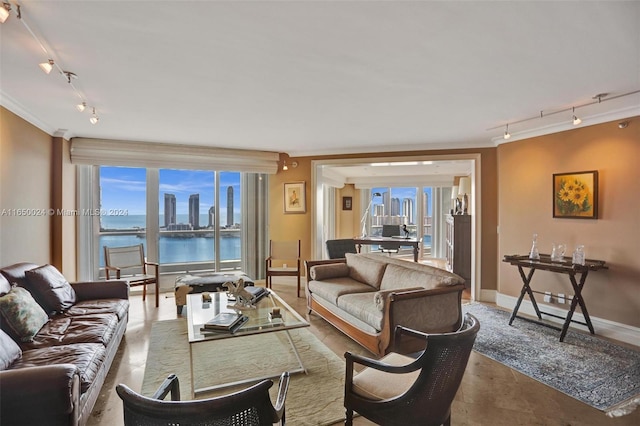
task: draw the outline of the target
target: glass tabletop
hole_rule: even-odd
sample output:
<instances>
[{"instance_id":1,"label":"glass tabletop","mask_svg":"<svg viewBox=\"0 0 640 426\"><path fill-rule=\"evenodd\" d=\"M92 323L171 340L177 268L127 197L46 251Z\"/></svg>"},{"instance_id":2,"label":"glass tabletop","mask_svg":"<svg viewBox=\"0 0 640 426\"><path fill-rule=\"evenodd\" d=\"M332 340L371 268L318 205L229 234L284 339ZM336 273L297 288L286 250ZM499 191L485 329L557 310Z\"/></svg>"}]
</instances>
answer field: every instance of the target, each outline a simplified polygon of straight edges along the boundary
<instances>
[{"instance_id":1,"label":"glass tabletop","mask_svg":"<svg viewBox=\"0 0 640 426\"><path fill-rule=\"evenodd\" d=\"M235 300L230 300L226 292L210 292L211 302L203 302L203 294L188 294L187 299L187 314L189 343L243 336L253 334L278 331L309 326L308 322L271 290L267 290L269 294L264 297L252 308L234 309ZM224 331L203 331L202 328L205 323L213 318L218 314L226 312L237 313L247 317L247 321L234 332Z\"/></svg>"}]
</instances>

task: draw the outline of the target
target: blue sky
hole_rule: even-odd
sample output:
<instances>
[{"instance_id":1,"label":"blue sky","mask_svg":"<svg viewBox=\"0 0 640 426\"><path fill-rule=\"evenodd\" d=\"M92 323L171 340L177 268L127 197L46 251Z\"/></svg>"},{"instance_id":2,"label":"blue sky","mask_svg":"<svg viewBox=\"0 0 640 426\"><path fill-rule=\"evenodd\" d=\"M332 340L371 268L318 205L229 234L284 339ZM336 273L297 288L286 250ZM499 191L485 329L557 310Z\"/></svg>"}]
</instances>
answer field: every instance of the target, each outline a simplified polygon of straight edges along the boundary
<instances>
[{"instance_id":1,"label":"blue sky","mask_svg":"<svg viewBox=\"0 0 640 426\"><path fill-rule=\"evenodd\" d=\"M101 199L101 209L127 209L129 215L146 215L146 170L142 168L110 167L100 167ZM177 214L188 214L188 204L189 196L196 193L200 194L200 213L204 215L213 204L214 196L214 171L175 170L161 169L159 175L159 199L160 215L164 210L164 193L171 193L176 196ZM226 217L227 197L227 187L231 185L234 189L234 211L240 213L240 172L220 172L219 176L222 192L219 198L222 217Z\"/></svg>"}]
</instances>

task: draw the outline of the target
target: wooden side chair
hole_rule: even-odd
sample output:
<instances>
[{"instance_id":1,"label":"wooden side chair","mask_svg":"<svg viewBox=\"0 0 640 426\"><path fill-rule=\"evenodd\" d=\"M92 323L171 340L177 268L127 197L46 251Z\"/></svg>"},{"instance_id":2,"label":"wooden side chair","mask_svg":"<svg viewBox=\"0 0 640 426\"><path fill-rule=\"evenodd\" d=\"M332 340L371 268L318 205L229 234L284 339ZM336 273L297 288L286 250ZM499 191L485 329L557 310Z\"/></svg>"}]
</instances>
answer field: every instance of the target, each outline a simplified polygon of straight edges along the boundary
<instances>
[{"instance_id":1,"label":"wooden side chair","mask_svg":"<svg viewBox=\"0 0 640 426\"><path fill-rule=\"evenodd\" d=\"M270 240L269 247L269 256L265 259L266 281L267 288L272 288L272 276L297 276L297 297L300 297L301 268L300 249L300 240L286 241L276 241Z\"/></svg>"},{"instance_id":2,"label":"wooden side chair","mask_svg":"<svg viewBox=\"0 0 640 426\"><path fill-rule=\"evenodd\" d=\"M147 262L145 257L143 244L120 247L110 247L104 246L105 269L106 279L122 279L127 280L130 286L143 286L143 300L146 300L147 285L155 285L155 303L157 308L159 304L159 267L158 263ZM152 268L154 273L150 273Z\"/></svg>"},{"instance_id":3,"label":"wooden side chair","mask_svg":"<svg viewBox=\"0 0 640 426\"><path fill-rule=\"evenodd\" d=\"M264 380L250 387L227 395L206 399L186 401L180 401L179 380L175 374L170 375L163 383L152 397L145 397L135 392L123 384L118 384L115 390L123 402L125 426L144 425L148 426L163 425L196 425L200 426L215 425L272 426L275 422L285 426L285 401L289 383L289 372L284 372L280 377L275 407L270 399L269 390L273 385L273 381L269 379ZM170 392L171 400L166 402L164 399Z\"/></svg>"},{"instance_id":4,"label":"wooden side chair","mask_svg":"<svg viewBox=\"0 0 640 426\"><path fill-rule=\"evenodd\" d=\"M346 370L344 404L346 411L345 425L351 426L354 412L377 424L386 425L402 425L417 424L425 426L450 425L452 402L460 385L479 327L479 322L471 314L466 314L461 329L455 332L440 334L427 334L399 326L395 329L394 344L394 351L404 346L404 340L410 340L414 345L417 339L422 341L422 351L415 357L405 355L398 352L391 352L379 360L370 359L346 352ZM355 375L353 367L356 363L367 367Z\"/></svg>"}]
</instances>

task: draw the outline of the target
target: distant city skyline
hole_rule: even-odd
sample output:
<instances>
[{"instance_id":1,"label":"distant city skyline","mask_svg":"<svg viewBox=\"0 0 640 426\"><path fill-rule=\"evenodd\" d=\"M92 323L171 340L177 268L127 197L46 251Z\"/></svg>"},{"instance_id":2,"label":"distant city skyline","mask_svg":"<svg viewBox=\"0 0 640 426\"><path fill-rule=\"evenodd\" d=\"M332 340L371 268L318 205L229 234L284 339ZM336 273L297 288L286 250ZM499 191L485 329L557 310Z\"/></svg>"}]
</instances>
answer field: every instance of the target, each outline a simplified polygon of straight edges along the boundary
<instances>
[{"instance_id":1,"label":"distant city skyline","mask_svg":"<svg viewBox=\"0 0 640 426\"><path fill-rule=\"evenodd\" d=\"M146 169L139 168L100 166L100 208L107 210L112 209L126 209L129 215L146 215ZM189 196L193 194L199 194L199 211L208 212L214 205L214 171L179 170L161 169L159 173L159 213L167 218L167 213L164 209L165 203L165 194L173 194L175 198L175 207L173 221L177 215L189 214ZM232 223L240 222L240 172L218 172L217 176L221 193L219 198L221 218L228 219L228 186L233 188L232 204L229 209L233 216ZM166 219L160 223L166 226ZM227 224L221 223L222 227ZM201 226L206 223L202 221Z\"/></svg>"}]
</instances>

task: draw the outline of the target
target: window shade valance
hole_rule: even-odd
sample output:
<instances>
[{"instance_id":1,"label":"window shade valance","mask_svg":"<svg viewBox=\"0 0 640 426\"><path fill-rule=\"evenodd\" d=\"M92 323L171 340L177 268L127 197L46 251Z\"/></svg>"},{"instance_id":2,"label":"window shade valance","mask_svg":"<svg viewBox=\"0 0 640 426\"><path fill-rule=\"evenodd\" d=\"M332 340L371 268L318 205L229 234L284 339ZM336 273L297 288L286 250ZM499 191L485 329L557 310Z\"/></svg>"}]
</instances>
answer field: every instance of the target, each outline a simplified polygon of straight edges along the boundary
<instances>
[{"instance_id":1,"label":"window shade valance","mask_svg":"<svg viewBox=\"0 0 640 426\"><path fill-rule=\"evenodd\" d=\"M207 170L222 170L258 173L276 174L278 168L279 154L275 152L230 149L199 146L161 143L82 138L72 138L71 143L71 162L77 164L161 168Z\"/></svg>"}]
</instances>

